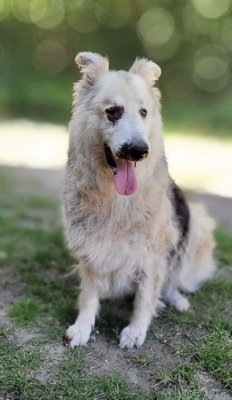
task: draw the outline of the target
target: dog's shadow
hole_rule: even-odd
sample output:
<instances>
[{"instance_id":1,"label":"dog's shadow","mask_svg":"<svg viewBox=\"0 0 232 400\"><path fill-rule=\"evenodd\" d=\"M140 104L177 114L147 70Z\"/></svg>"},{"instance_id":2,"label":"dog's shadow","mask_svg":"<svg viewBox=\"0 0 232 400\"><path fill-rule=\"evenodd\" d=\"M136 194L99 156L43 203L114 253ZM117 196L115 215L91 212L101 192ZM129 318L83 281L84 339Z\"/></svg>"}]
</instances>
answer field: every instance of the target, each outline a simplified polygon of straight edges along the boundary
<instances>
[{"instance_id":1,"label":"dog's shadow","mask_svg":"<svg viewBox=\"0 0 232 400\"><path fill-rule=\"evenodd\" d=\"M108 300L101 301L101 307L96 319L95 332L101 332L107 337L111 338L119 335L120 331L128 324L132 311L133 307L134 295L127 295L122 297ZM65 311L62 316L61 320L61 325L65 328L74 323L77 317L78 313L77 303L76 299L77 299L79 295L79 291L76 286L79 286L78 278L73 280L73 277L68 276L65 280L65 284L66 292L69 292L70 297L66 304Z\"/></svg>"},{"instance_id":2,"label":"dog's shadow","mask_svg":"<svg viewBox=\"0 0 232 400\"><path fill-rule=\"evenodd\" d=\"M96 321L96 330L98 330L105 334L106 336L110 336L114 335L118 336L123 327L127 325L132 312L134 296L124 296L123 298L115 299L105 300L101 302L101 309Z\"/></svg>"}]
</instances>

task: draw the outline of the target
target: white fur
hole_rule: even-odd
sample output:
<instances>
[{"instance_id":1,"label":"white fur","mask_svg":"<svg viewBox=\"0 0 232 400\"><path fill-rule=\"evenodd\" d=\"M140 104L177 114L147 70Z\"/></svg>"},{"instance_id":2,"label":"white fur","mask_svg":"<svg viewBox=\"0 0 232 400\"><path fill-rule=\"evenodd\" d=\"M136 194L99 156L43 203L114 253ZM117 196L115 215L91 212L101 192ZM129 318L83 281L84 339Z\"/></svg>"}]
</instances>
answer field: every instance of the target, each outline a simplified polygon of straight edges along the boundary
<instances>
[{"instance_id":1,"label":"white fur","mask_svg":"<svg viewBox=\"0 0 232 400\"><path fill-rule=\"evenodd\" d=\"M168 265L168 256L173 248L177 251L180 233L170 195L170 178L165 160L162 135L162 123L159 108L159 92L151 86L160 74L160 68L154 63L144 59L135 61L129 72L121 71L108 71L108 60L99 55L91 53L80 53L75 60L82 66L83 79L75 85L73 115L70 125L70 141L64 188L64 225L68 246L75 257L79 260L78 269L81 281L81 290L79 300L79 315L75 323L67 330L66 335L72 347L85 344L89 339L99 307L99 300L128 293L135 293L134 308L129 325L121 333L120 346L129 348L143 345L152 316L157 314L162 305L161 297L182 312L190 307L188 301L179 290L194 291L200 283L211 276L214 269L212 254L213 242L211 234L213 224L204 212L191 206L190 233L186 251L182 252L180 265ZM132 196L122 196L116 192L113 180L113 173L106 161L104 150L104 143L108 144L115 155L125 141L130 141L138 138L142 140L149 146L149 157L136 165L138 188ZM125 111L123 117L114 126L107 120L105 110L115 105L123 106ZM139 113L140 108L147 109L147 116L144 120Z\"/></svg>"}]
</instances>

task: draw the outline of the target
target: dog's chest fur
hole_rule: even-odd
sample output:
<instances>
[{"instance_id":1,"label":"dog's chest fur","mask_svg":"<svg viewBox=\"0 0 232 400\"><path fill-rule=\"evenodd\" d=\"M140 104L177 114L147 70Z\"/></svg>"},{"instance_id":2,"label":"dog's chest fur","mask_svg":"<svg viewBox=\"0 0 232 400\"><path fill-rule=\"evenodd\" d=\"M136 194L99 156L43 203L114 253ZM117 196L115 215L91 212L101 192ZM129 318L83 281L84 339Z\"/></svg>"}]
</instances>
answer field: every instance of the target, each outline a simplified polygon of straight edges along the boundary
<instances>
[{"instance_id":1,"label":"dog's chest fur","mask_svg":"<svg viewBox=\"0 0 232 400\"><path fill-rule=\"evenodd\" d=\"M83 196L76 197L75 216L73 211L71 232L76 232L75 236L69 236L69 245L73 250L74 255L87 261L89 267L99 278L99 284L103 293L112 295L131 291L146 271L148 264L154 267L157 256L167 251L167 247L172 247L176 239L176 233L168 221L171 217L171 205L162 188L147 191L140 191L133 197L126 198L115 194L111 196L95 196L91 192L91 202Z\"/></svg>"}]
</instances>

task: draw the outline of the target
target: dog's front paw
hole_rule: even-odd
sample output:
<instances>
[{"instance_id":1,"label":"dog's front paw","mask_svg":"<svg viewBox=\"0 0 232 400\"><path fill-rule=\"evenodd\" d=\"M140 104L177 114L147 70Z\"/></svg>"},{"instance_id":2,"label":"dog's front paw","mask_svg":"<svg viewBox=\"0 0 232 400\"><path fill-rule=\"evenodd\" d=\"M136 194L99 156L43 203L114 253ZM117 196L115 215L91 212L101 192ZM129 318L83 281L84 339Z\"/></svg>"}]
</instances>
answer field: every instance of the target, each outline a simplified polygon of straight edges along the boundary
<instances>
[{"instance_id":1,"label":"dog's front paw","mask_svg":"<svg viewBox=\"0 0 232 400\"><path fill-rule=\"evenodd\" d=\"M82 323L81 325L78 321L76 323L70 326L69 327L66 332L65 336L68 343L71 348L78 347L76 346L84 345L89 341L92 328L90 324L86 324Z\"/></svg>"},{"instance_id":2,"label":"dog's front paw","mask_svg":"<svg viewBox=\"0 0 232 400\"><path fill-rule=\"evenodd\" d=\"M132 326L134 325L129 325L123 329L120 335L120 347L123 348L127 348L129 349L135 347L139 347L143 344L146 337L146 329L140 327Z\"/></svg>"}]
</instances>

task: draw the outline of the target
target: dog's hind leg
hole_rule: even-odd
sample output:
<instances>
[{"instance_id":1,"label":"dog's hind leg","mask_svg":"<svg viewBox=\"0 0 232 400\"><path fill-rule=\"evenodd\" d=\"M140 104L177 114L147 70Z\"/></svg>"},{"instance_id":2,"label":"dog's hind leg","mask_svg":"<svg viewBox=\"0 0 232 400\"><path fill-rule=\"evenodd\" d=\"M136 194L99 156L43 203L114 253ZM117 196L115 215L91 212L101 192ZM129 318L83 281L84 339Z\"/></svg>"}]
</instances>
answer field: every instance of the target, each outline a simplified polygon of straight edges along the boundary
<instances>
[{"instance_id":1,"label":"dog's hind leg","mask_svg":"<svg viewBox=\"0 0 232 400\"><path fill-rule=\"evenodd\" d=\"M203 207L197 204L190 204L190 229L188 242L185 253L183 256L182 265L179 276L178 286L182 291L191 292L195 292L201 285L205 281L209 279L213 276L216 269L216 265L213 257L214 241L212 231L214 228L214 222L208 215Z\"/></svg>"},{"instance_id":2,"label":"dog's hind leg","mask_svg":"<svg viewBox=\"0 0 232 400\"><path fill-rule=\"evenodd\" d=\"M95 324L95 320L99 307L99 300L98 291L93 279L92 279L86 275L83 275L81 283L81 291L79 297L79 314L74 324L69 327L66 332L66 338L69 343L70 347L74 347L86 344L88 341Z\"/></svg>"},{"instance_id":3,"label":"dog's hind leg","mask_svg":"<svg viewBox=\"0 0 232 400\"><path fill-rule=\"evenodd\" d=\"M187 299L182 292L195 292L205 280L210 279L213 275L216 267L213 257L214 240L213 238L212 231L214 227L214 222L207 214L204 208L200 205L190 204L190 223L189 238L188 236L186 247L182 253L179 262L181 264L176 267L176 272L169 281L169 282L164 291L164 301L180 311L187 311L190 305Z\"/></svg>"}]
</instances>

